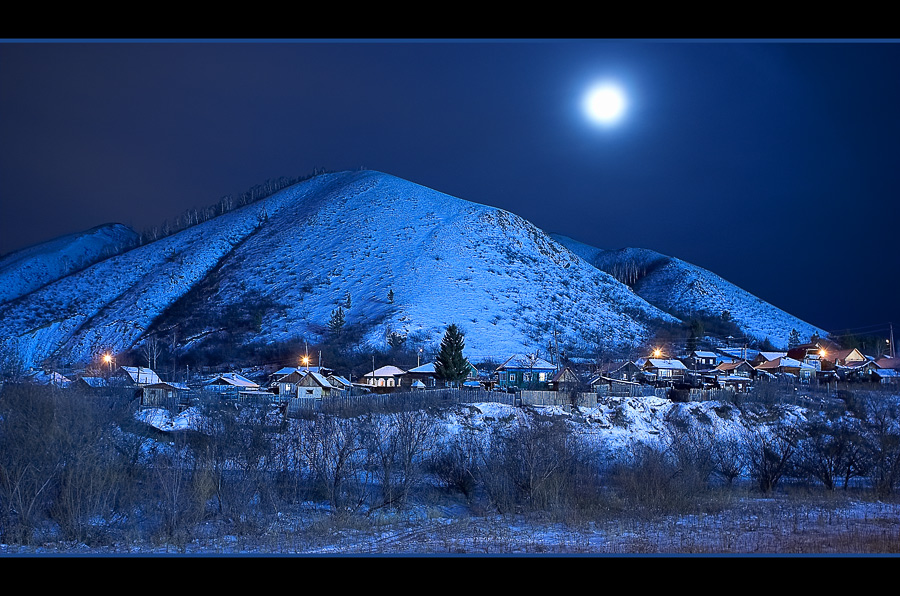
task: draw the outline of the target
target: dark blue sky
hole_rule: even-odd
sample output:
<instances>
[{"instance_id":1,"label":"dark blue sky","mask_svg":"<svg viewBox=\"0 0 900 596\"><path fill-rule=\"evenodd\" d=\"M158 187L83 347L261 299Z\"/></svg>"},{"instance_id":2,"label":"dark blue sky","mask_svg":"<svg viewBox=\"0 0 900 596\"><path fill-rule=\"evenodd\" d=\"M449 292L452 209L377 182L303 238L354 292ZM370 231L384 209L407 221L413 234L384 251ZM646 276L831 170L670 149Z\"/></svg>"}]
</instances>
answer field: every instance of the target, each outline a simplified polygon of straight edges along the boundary
<instances>
[{"instance_id":1,"label":"dark blue sky","mask_svg":"<svg viewBox=\"0 0 900 596\"><path fill-rule=\"evenodd\" d=\"M507 209L544 228L602 248L645 247L703 266L783 309L831 331L899 323L896 238L900 192L900 43L868 41L669 41L651 40L339 41L123 42L7 42L0 49L0 253L115 220L140 229L276 177L309 175L315 168L380 170L464 199ZM630 100L624 119L612 128L592 126L581 110L581 97L592 83L604 77L618 80Z\"/></svg>"}]
</instances>

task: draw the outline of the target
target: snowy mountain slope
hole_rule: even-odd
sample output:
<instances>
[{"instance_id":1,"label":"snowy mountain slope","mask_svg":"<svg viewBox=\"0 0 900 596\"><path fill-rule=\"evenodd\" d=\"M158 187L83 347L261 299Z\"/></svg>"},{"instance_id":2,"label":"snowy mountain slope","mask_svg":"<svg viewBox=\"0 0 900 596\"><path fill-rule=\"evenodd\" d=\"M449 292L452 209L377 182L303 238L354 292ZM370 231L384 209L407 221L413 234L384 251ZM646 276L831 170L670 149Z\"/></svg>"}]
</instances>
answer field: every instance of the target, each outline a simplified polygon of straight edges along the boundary
<instances>
[{"instance_id":1,"label":"snowy mountain slope","mask_svg":"<svg viewBox=\"0 0 900 596\"><path fill-rule=\"evenodd\" d=\"M138 234L123 224L105 224L81 233L71 234L13 252L0 258L0 304L13 300L72 273L120 252L133 245L138 240Z\"/></svg>"},{"instance_id":2,"label":"snowy mountain slope","mask_svg":"<svg viewBox=\"0 0 900 596\"><path fill-rule=\"evenodd\" d=\"M816 334L825 338L827 332L785 312L705 269L648 249L628 248L617 250L602 250L560 235L551 235L558 241L599 269L608 272L633 288L634 292L655 306L683 318L688 318L695 314L717 317L727 310L732 320L746 333L759 340L768 339L777 346L786 346L791 329L796 329L804 339Z\"/></svg>"},{"instance_id":3,"label":"snowy mountain slope","mask_svg":"<svg viewBox=\"0 0 900 596\"><path fill-rule=\"evenodd\" d=\"M152 243L133 249L62 278L14 302L0 305L0 349L18 359L26 366L35 365L49 358L58 358L61 362L87 363L106 351L118 352L132 347L150 325L167 307L201 280L237 245L258 229L263 222L263 214L276 212L285 203L295 200L317 186L313 183L303 188L292 187L262 201L225 214Z\"/></svg>"},{"instance_id":4,"label":"snowy mountain slope","mask_svg":"<svg viewBox=\"0 0 900 596\"><path fill-rule=\"evenodd\" d=\"M472 358L504 358L513 352L545 350L555 329L561 342L628 343L647 336L653 321L673 319L645 302L611 277L587 265L527 221L505 211L465 201L386 174L374 172L350 172L331 176L337 182L333 189L284 208L235 251L217 272L216 289L204 295L204 300L220 309L239 308L251 295L274 307L266 310L258 331L248 335L244 341L266 343L307 337L315 341L325 337L325 327L334 308L344 308L347 322L365 329L364 344L385 348L389 332L402 335L417 347L436 347L447 325L457 323L466 335L467 354Z\"/></svg>"},{"instance_id":5,"label":"snowy mountain slope","mask_svg":"<svg viewBox=\"0 0 900 596\"><path fill-rule=\"evenodd\" d=\"M28 366L56 357L62 362L83 363L96 359L101 352L126 350L139 343L148 329L190 328L196 337L231 323L230 312L251 312L254 322L240 334L243 344L268 343L299 338L321 339L331 311L351 300L346 315L348 323L364 331L362 343L383 348L389 333L399 333L425 349L436 346L448 324L456 323L465 331L468 357L504 359L509 353L546 349L555 331L560 347L630 344L648 337L655 322L675 320L632 293L627 287L580 259L525 220L504 211L458 199L376 171L321 175L283 190L270 197L107 260L54 282L13 303L0 305L0 341ZM193 343L184 331L179 334L189 349Z\"/></svg>"}]
</instances>

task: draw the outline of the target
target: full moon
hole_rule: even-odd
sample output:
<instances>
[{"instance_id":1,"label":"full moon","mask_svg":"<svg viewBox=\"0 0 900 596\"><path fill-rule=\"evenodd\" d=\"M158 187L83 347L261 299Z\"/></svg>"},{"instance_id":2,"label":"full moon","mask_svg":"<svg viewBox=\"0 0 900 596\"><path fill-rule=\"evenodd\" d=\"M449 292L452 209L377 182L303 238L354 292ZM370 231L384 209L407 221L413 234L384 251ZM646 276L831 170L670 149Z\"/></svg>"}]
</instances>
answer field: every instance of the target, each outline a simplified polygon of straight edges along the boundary
<instances>
[{"instance_id":1,"label":"full moon","mask_svg":"<svg viewBox=\"0 0 900 596\"><path fill-rule=\"evenodd\" d=\"M622 90L616 85L609 83L603 83L590 89L585 96L583 106L588 117L595 122L604 125L611 125L618 121L624 113L626 106L626 99Z\"/></svg>"}]
</instances>

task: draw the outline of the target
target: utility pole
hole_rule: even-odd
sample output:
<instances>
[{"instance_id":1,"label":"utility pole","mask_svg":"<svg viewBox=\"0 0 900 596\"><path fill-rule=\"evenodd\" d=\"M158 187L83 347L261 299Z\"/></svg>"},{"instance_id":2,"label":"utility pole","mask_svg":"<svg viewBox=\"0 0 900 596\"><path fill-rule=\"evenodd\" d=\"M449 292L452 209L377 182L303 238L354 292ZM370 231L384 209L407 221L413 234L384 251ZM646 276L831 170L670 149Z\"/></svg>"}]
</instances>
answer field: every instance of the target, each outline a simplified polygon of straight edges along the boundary
<instances>
[{"instance_id":1,"label":"utility pole","mask_svg":"<svg viewBox=\"0 0 900 596\"><path fill-rule=\"evenodd\" d=\"M889 326L890 324L891 332L891 337L888 341L890 342L891 346L891 358L896 358L896 356L894 356L894 324L892 323L888 323Z\"/></svg>"}]
</instances>

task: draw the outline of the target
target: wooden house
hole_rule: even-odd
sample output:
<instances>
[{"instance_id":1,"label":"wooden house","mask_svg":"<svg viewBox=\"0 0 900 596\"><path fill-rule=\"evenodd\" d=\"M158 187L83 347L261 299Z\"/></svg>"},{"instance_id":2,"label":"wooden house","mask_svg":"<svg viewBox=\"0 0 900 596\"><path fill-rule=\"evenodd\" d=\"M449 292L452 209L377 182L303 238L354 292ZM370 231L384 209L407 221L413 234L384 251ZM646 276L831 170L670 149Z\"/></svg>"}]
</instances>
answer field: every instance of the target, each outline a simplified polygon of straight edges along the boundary
<instances>
[{"instance_id":1,"label":"wooden house","mask_svg":"<svg viewBox=\"0 0 900 596\"><path fill-rule=\"evenodd\" d=\"M160 378L152 369L138 366L137 367L121 366L112 380L113 384L122 385L130 387L140 387L161 382Z\"/></svg>"},{"instance_id":2,"label":"wooden house","mask_svg":"<svg viewBox=\"0 0 900 596\"><path fill-rule=\"evenodd\" d=\"M787 352L769 351L760 351L756 356L748 362L755 368L760 364L774 360L780 357L787 356Z\"/></svg>"},{"instance_id":3,"label":"wooden house","mask_svg":"<svg viewBox=\"0 0 900 596\"><path fill-rule=\"evenodd\" d=\"M679 383L683 382L688 371L687 367L679 360L675 359L647 358L642 367L642 371L652 379L659 383Z\"/></svg>"},{"instance_id":4,"label":"wooden house","mask_svg":"<svg viewBox=\"0 0 900 596\"><path fill-rule=\"evenodd\" d=\"M369 373L363 374L363 382L373 388L390 390L401 386L401 379L407 372L393 365L388 365L379 368Z\"/></svg>"},{"instance_id":5,"label":"wooden house","mask_svg":"<svg viewBox=\"0 0 900 596\"><path fill-rule=\"evenodd\" d=\"M741 360L742 361L724 362L717 365L712 372L726 376L737 376L747 378L751 378L754 374L756 372L753 366L747 361Z\"/></svg>"},{"instance_id":6,"label":"wooden house","mask_svg":"<svg viewBox=\"0 0 900 596\"><path fill-rule=\"evenodd\" d=\"M243 392L259 392L260 386L256 383L237 373L232 372L230 373L224 373L212 378L203 385L204 391L229 395L237 395Z\"/></svg>"},{"instance_id":7,"label":"wooden house","mask_svg":"<svg viewBox=\"0 0 900 596\"><path fill-rule=\"evenodd\" d=\"M850 349L836 350L822 350L820 353L820 359L824 368L830 369L839 366L857 366L867 361L867 358L855 347Z\"/></svg>"},{"instance_id":8,"label":"wooden house","mask_svg":"<svg viewBox=\"0 0 900 596\"><path fill-rule=\"evenodd\" d=\"M400 381L401 385L414 388L433 388L438 385L435 368L435 363L431 362L418 366L407 371L401 377ZM418 381L422 387L415 385Z\"/></svg>"},{"instance_id":9,"label":"wooden house","mask_svg":"<svg viewBox=\"0 0 900 596\"><path fill-rule=\"evenodd\" d=\"M196 394L186 385L182 383L173 383L161 381L162 382L146 385L142 388L141 405L146 407L153 406L166 407L170 408L187 406Z\"/></svg>"},{"instance_id":10,"label":"wooden house","mask_svg":"<svg viewBox=\"0 0 900 596\"><path fill-rule=\"evenodd\" d=\"M567 366L554 375L548 382L549 388L554 391L563 392L578 390L583 384L578 375Z\"/></svg>"},{"instance_id":11,"label":"wooden house","mask_svg":"<svg viewBox=\"0 0 900 596\"><path fill-rule=\"evenodd\" d=\"M681 360L689 370L708 370L714 368L718 362L718 355L714 352L697 350L696 349L683 358Z\"/></svg>"},{"instance_id":12,"label":"wooden house","mask_svg":"<svg viewBox=\"0 0 900 596\"><path fill-rule=\"evenodd\" d=\"M303 398L324 398L331 397L333 393L337 393L338 389L331 385L325 377L316 372L309 372L302 377L296 384L296 388L297 392L296 397Z\"/></svg>"},{"instance_id":13,"label":"wooden house","mask_svg":"<svg viewBox=\"0 0 900 596\"><path fill-rule=\"evenodd\" d=\"M509 358L494 371L494 381L497 387L501 389L513 388L543 390L548 389L550 380L557 371L557 367L549 362L535 355L524 355L516 354Z\"/></svg>"},{"instance_id":14,"label":"wooden house","mask_svg":"<svg viewBox=\"0 0 900 596\"><path fill-rule=\"evenodd\" d=\"M754 370L777 376L781 375L794 377L803 382L809 382L816 374L816 369L814 366L786 356L784 356L758 365Z\"/></svg>"}]
</instances>

